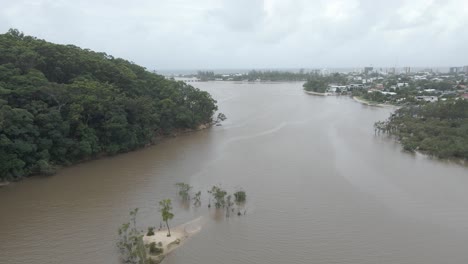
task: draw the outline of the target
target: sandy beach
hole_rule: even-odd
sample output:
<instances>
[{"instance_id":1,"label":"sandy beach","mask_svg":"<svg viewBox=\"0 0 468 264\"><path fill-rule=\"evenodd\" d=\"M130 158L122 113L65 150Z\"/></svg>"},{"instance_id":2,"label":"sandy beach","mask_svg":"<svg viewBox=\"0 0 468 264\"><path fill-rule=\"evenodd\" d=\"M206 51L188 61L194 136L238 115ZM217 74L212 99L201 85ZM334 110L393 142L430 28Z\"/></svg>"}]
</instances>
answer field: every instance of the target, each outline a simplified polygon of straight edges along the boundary
<instances>
[{"instance_id":1,"label":"sandy beach","mask_svg":"<svg viewBox=\"0 0 468 264\"><path fill-rule=\"evenodd\" d=\"M147 244L154 242L157 244L161 242L163 251L162 255L155 256L151 256L162 259L163 257L183 244L186 240L200 231L202 226L202 216L191 221L181 225L171 228L171 237L166 236L168 235L167 227L155 232L154 236L149 236L145 235L143 238L144 243Z\"/></svg>"},{"instance_id":2,"label":"sandy beach","mask_svg":"<svg viewBox=\"0 0 468 264\"><path fill-rule=\"evenodd\" d=\"M304 89L304 92L309 94L321 96L325 96L328 94L324 93L321 93L309 91L305 91Z\"/></svg>"},{"instance_id":3,"label":"sandy beach","mask_svg":"<svg viewBox=\"0 0 468 264\"><path fill-rule=\"evenodd\" d=\"M358 102L365 105L379 107L396 107L396 106L388 104L374 103L368 101L364 99L360 98L356 96L353 96L353 99Z\"/></svg>"}]
</instances>

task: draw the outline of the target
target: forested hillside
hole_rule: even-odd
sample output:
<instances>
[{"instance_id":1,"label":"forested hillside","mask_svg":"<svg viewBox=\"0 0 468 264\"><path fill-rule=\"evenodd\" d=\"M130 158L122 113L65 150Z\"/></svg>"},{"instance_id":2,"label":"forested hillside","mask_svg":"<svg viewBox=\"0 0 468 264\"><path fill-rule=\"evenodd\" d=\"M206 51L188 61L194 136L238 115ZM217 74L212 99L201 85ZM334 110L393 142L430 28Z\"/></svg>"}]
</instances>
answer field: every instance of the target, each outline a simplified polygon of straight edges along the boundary
<instances>
[{"instance_id":1,"label":"forested hillside","mask_svg":"<svg viewBox=\"0 0 468 264\"><path fill-rule=\"evenodd\" d=\"M155 136L170 133L172 129L185 128L193 128L203 123L210 122L213 114L217 108L215 102L209 94L184 83L166 79L162 76L148 72L142 67L131 62L102 53L80 48L72 45L58 45L24 35L16 30L11 30L0 36L0 180L14 180L24 176L35 174L52 174L57 165L65 165L97 156L129 151L150 143Z\"/></svg>"}]
</instances>

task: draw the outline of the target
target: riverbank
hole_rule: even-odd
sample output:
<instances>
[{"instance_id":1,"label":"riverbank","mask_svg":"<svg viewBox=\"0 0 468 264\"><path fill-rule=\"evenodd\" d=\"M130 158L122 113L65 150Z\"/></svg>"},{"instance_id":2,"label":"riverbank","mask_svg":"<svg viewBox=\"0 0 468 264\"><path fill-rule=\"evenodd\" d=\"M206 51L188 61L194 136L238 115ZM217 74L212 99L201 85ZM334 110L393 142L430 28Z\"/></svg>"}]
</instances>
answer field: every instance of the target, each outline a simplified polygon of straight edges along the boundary
<instances>
[{"instance_id":1,"label":"riverbank","mask_svg":"<svg viewBox=\"0 0 468 264\"><path fill-rule=\"evenodd\" d=\"M304 92L308 94L322 96L326 96L327 94L326 93L322 93L309 91L304 90Z\"/></svg>"},{"instance_id":2,"label":"riverbank","mask_svg":"<svg viewBox=\"0 0 468 264\"><path fill-rule=\"evenodd\" d=\"M389 104L385 104L369 101L367 100L357 96L353 96L352 98L357 102L358 102L365 105L379 107L395 107L397 106Z\"/></svg>"},{"instance_id":3,"label":"riverbank","mask_svg":"<svg viewBox=\"0 0 468 264\"><path fill-rule=\"evenodd\" d=\"M6 187L12 182L18 182L24 179L29 177L42 176L50 176L54 175L64 168L79 164L85 163L90 161L99 160L99 159L109 157L140 150L149 147L153 146L157 144L163 140L168 138L175 137L211 128L215 123L211 123L199 124L196 128L190 129L189 128L183 129L175 129L168 134L156 134L148 143L143 146L127 151L115 153L116 154L100 153L96 154L95 156L76 161L71 164L67 165L52 165L50 174L32 174L27 176L23 176L9 181L6 179L4 180L0 179L0 187Z\"/></svg>"},{"instance_id":4,"label":"riverbank","mask_svg":"<svg viewBox=\"0 0 468 264\"><path fill-rule=\"evenodd\" d=\"M167 255L179 247L191 237L197 233L201 231L202 223L202 216L191 221L171 229L171 235L169 238L167 235L168 231L165 229L157 231L154 235L150 236L145 235L143 238L144 245L149 245L154 242L158 248L162 249L162 253L149 256L159 264L165 257Z\"/></svg>"}]
</instances>

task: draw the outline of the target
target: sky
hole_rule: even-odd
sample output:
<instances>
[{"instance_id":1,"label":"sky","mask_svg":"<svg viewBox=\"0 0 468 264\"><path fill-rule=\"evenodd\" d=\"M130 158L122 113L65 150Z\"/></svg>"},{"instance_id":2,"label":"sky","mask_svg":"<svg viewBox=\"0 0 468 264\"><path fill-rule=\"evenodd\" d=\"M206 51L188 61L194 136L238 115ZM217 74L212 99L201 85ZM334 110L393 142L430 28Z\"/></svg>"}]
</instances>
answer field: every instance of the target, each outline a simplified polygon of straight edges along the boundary
<instances>
[{"instance_id":1,"label":"sky","mask_svg":"<svg viewBox=\"0 0 468 264\"><path fill-rule=\"evenodd\" d=\"M93 0L0 0L0 33L6 32L10 28L15 28L27 34L56 43L72 44L126 59L146 67L151 70L180 69L329 68L374 66L379 67L394 67L459 66L468 65L468 0L460 0L297 0Z\"/></svg>"}]
</instances>

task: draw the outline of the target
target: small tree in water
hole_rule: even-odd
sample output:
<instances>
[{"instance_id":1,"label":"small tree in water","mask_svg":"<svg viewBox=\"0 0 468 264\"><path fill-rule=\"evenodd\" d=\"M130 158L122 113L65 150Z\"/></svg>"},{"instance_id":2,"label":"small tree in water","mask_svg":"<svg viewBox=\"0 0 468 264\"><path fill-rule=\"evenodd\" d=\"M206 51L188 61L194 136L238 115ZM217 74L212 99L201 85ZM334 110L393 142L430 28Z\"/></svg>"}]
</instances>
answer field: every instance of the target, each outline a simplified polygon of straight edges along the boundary
<instances>
[{"instance_id":1,"label":"small tree in water","mask_svg":"<svg viewBox=\"0 0 468 264\"><path fill-rule=\"evenodd\" d=\"M146 249L144 245L143 238L143 234L137 230L136 225L136 219L138 211L138 207L130 212L132 226L130 222L122 224L118 231L120 238L117 244L123 259L126 263L137 264L143 264L147 263Z\"/></svg>"},{"instance_id":2,"label":"small tree in water","mask_svg":"<svg viewBox=\"0 0 468 264\"><path fill-rule=\"evenodd\" d=\"M168 221L172 219L174 216L175 215L171 212L172 210L171 201L170 199L166 199L159 202L160 207L159 211L160 211L164 222L165 222L168 229L168 233L167 236L169 237L171 236Z\"/></svg>"},{"instance_id":3,"label":"small tree in water","mask_svg":"<svg viewBox=\"0 0 468 264\"><path fill-rule=\"evenodd\" d=\"M234 193L235 201L237 204L244 203L246 200L246 195L245 191L241 190L238 191Z\"/></svg>"},{"instance_id":4,"label":"small tree in water","mask_svg":"<svg viewBox=\"0 0 468 264\"><path fill-rule=\"evenodd\" d=\"M224 207L225 205L225 197L227 194L227 192L219 187L217 186L213 186L211 190L207 191L213 196L213 198L215 201L215 207L217 208Z\"/></svg>"},{"instance_id":5,"label":"small tree in water","mask_svg":"<svg viewBox=\"0 0 468 264\"><path fill-rule=\"evenodd\" d=\"M199 192L195 193L194 201L194 205L196 206L200 206L201 204L201 191L197 191Z\"/></svg>"},{"instance_id":6,"label":"small tree in water","mask_svg":"<svg viewBox=\"0 0 468 264\"><path fill-rule=\"evenodd\" d=\"M219 123L227 119L227 118L223 113L219 113L216 120L216 123Z\"/></svg>"},{"instance_id":7,"label":"small tree in water","mask_svg":"<svg viewBox=\"0 0 468 264\"><path fill-rule=\"evenodd\" d=\"M235 205L234 204L231 200L232 196L230 195L229 194L226 198L226 217L229 217L230 216L231 206Z\"/></svg>"},{"instance_id":8,"label":"small tree in water","mask_svg":"<svg viewBox=\"0 0 468 264\"><path fill-rule=\"evenodd\" d=\"M189 193L192 188L193 187L188 184L180 182L181 183L176 183L176 187L177 186L179 190L179 194L182 198L185 201L190 200L190 195Z\"/></svg>"}]
</instances>

